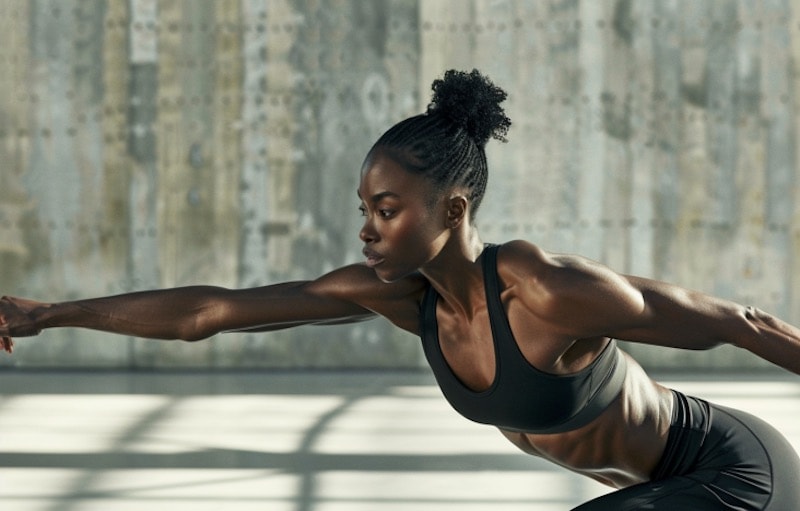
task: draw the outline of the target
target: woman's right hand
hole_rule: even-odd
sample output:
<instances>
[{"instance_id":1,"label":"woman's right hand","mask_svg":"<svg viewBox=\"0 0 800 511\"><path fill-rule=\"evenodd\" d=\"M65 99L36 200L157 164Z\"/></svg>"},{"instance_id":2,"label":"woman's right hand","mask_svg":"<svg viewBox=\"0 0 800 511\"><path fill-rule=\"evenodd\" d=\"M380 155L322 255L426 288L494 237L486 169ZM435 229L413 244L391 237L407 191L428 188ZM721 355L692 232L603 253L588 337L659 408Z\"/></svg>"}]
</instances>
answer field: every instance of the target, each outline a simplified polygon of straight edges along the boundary
<instances>
[{"instance_id":1,"label":"woman's right hand","mask_svg":"<svg viewBox=\"0 0 800 511\"><path fill-rule=\"evenodd\" d=\"M38 335L42 330L36 324L32 316L31 312L36 309L45 305L35 301L5 296L0 299L0 349L8 353L12 353L14 345L13 337L22 337Z\"/></svg>"},{"instance_id":2,"label":"woman's right hand","mask_svg":"<svg viewBox=\"0 0 800 511\"><path fill-rule=\"evenodd\" d=\"M14 345L13 340L9 337L3 337L1 338L0 339L0 349L10 354L13 353L13 349Z\"/></svg>"}]
</instances>

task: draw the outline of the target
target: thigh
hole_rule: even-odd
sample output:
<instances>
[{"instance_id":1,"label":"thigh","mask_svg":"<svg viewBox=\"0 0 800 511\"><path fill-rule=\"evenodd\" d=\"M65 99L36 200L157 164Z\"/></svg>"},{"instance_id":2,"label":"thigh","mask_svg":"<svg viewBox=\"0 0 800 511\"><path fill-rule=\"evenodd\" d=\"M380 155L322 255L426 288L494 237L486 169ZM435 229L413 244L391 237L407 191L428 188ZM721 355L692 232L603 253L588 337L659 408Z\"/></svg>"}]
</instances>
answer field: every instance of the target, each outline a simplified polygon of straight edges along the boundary
<instances>
[{"instance_id":1,"label":"thigh","mask_svg":"<svg viewBox=\"0 0 800 511\"><path fill-rule=\"evenodd\" d=\"M734 511L781 511L795 508L800 500L800 485L795 483L800 472L800 459L788 441L776 430L765 422L747 413L723 407L712 405L710 428L694 468L687 473L674 475L659 481L654 481L630 487L596 499L574 509L573 511L599 511L604 510L627 511L641 510L654 511Z\"/></svg>"},{"instance_id":2,"label":"thigh","mask_svg":"<svg viewBox=\"0 0 800 511\"><path fill-rule=\"evenodd\" d=\"M800 472L800 458L788 440L776 429L761 419L742 411L720 406L713 406L714 423L722 426L721 430L724 435L720 447L715 449L719 454L710 453L704 463L713 467L726 459L732 469L722 469L720 475L712 482L723 489L730 488L748 504L757 501L759 493L767 495L762 507L752 507L766 511L796 509L800 498L800 487L797 483Z\"/></svg>"},{"instance_id":3,"label":"thigh","mask_svg":"<svg viewBox=\"0 0 800 511\"><path fill-rule=\"evenodd\" d=\"M593 500L573 509L573 511L637 511L641 510L654 511L728 511L742 508L732 508L719 500L713 491L709 491L707 487L688 477L677 476L660 481L644 483L617 491Z\"/></svg>"}]
</instances>

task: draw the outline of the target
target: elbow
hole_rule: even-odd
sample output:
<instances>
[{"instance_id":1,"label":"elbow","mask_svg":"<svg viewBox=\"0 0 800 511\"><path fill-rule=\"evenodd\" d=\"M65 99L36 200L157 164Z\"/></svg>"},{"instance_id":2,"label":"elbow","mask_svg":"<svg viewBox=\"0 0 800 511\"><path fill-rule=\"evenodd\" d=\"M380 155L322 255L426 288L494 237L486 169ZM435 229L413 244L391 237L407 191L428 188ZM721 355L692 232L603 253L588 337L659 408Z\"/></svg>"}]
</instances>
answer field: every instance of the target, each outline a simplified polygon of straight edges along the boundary
<instances>
[{"instance_id":1,"label":"elbow","mask_svg":"<svg viewBox=\"0 0 800 511\"><path fill-rule=\"evenodd\" d=\"M728 341L727 343L752 352L762 340L762 331L761 326L763 323L765 314L754 307L748 306L746 307L742 306L734 315L734 323L732 333L727 337Z\"/></svg>"},{"instance_id":2,"label":"elbow","mask_svg":"<svg viewBox=\"0 0 800 511\"><path fill-rule=\"evenodd\" d=\"M703 326L695 332L694 340L688 348L695 350L709 350L728 345L738 348L752 351L752 347L760 343L761 335L754 308L738 306L718 311L714 319L710 321L705 321Z\"/></svg>"},{"instance_id":3,"label":"elbow","mask_svg":"<svg viewBox=\"0 0 800 511\"><path fill-rule=\"evenodd\" d=\"M193 343L205 340L220 332L215 326L215 322L211 320L208 313L199 311L192 315L180 325L175 333L174 339L186 342Z\"/></svg>"},{"instance_id":4,"label":"elbow","mask_svg":"<svg viewBox=\"0 0 800 511\"><path fill-rule=\"evenodd\" d=\"M219 332L217 329L208 327L203 327L199 321L195 321L193 325L179 330L176 335L176 339L184 342L193 343L208 339Z\"/></svg>"},{"instance_id":5,"label":"elbow","mask_svg":"<svg viewBox=\"0 0 800 511\"><path fill-rule=\"evenodd\" d=\"M187 342L197 342L205 340L225 331L229 331L232 319L236 317L236 311L229 299L231 291L221 288L209 288L210 290L205 294L205 299L196 304L187 314L180 330L180 340Z\"/></svg>"},{"instance_id":6,"label":"elbow","mask_svg":"<svg viewBox=\"0 0 800 511\"><path fill-rule=\"evenodd\" d=\"M193 343L201 341L208 339L212 335L208 335L196 333L181 333L175 338L180 341L189 343Z\"/></svg>"}]
</instances>

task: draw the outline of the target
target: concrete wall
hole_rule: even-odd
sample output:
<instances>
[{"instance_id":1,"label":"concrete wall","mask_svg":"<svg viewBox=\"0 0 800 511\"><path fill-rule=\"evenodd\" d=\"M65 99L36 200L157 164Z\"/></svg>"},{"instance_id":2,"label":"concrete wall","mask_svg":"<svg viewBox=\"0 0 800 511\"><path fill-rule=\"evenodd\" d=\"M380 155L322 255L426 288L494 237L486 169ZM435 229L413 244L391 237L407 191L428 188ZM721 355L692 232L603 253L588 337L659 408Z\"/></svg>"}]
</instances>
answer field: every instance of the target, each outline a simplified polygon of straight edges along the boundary
<instances>
[{"instance_id":1,"label":"concrete wall","mask_svg":"<svg viewBox=\"0 0 800 511\"><path fill-rule=\"evenodd\" d=\"M479 222L486 242L525 237L551 250L581 253L623 271L654 277L755 305L800 324L800 258L796 257L800 228L796 153L800 6L789 0L556 0L552 1L416 0L9 0L0 9L0 293L58 300L158 287L206 283L235 287L309 277L360 258L355 191L359 166L372 141L392 123L424 109L431 81L448 68L479 68L509 92L510 143L489 145L491 185ZM417 340L376 321L352 327L308 328L271 334L221 336L200 345L150 342L72 330L53 331L19 343L18 356L0 359L0 365L90 367L416 367L422 363ZM727 349L698 354L631 346L649 367L764 367L750 356Z\"/></svg>"}]
</instances>

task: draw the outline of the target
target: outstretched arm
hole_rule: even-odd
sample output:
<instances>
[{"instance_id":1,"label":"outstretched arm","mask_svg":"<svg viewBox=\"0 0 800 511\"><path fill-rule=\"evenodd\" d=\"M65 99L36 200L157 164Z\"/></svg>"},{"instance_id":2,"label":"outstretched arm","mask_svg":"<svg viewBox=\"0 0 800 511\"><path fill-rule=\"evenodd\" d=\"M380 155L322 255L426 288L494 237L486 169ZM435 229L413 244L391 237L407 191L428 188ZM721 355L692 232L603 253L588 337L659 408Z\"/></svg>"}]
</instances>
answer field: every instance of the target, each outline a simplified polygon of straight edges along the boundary
<instances>
[{"instance_id":1,"label":"outstretched arm","mask_svg":"<svg viewBox=\"0 0 800 511\"><path fill-rule=\"evenodd\" d=\"M605 336L630 341L683 349L702 350L725 344L730 344L747 350L790 371L800 374L800 330L760 310L662 282L638 277L620 275L602 265L577 257L552 256L525 245L508 250L511 257L525 257L529 266L529 289L527 301L531 310L535 310L566 339L578 339Z\"/></svg>"},{"instance_id":2,"label":"outstretched arm","mask_svg":"<svg viewBox=\"0 0 800 511\"><path fill-rule=\"evenodd\" d=\"M200 340L221 332L236 331L264 331L309 324L326 324L354 322L372 318L394 299L402 302L400 294L408 292L408 285L391 286L381 283L371 270L359 265L353 265L332 272L314 281L289 282L257 288L237 290L206 286L198 286L132 293L100 298L59 303L45 303L8 297L0 299L0 336L3 350L11 352L14 337L37 335L44 329L62 327L78 327L154 339Z\"/></svg>"},{"instance_id":3,"label":"outstretched arm","mask_svg":"<svg viewBox=\"0 0 800 511\"><path fill-rule=\"evenodd\" d=\"M620 337L640 342L691 349L707 349L724 344L730 344L749 351L762 358L795 373L800 374L800 329L793 326L759 309L659 282L635 277L626 277L627 281L636 293L641 294L644 306L637 320L641 324L619 330Z\"/></svg>"}]
</instances>

